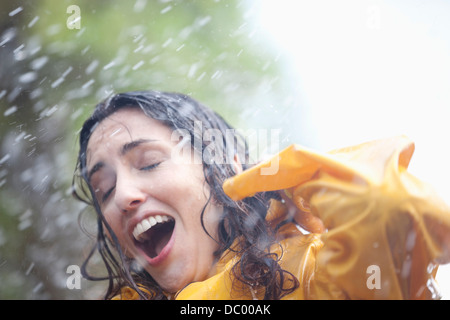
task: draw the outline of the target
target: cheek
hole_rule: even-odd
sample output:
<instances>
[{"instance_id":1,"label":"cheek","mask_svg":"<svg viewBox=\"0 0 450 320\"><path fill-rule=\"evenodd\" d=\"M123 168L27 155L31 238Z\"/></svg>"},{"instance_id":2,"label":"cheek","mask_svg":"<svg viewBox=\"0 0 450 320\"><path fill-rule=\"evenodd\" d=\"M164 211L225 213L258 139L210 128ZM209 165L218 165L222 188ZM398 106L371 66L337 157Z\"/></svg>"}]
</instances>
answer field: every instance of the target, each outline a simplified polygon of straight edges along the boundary
<instances>
[{"instance_id":1,"label":"cheek","mask_svg":"<svg viewBox=\"0 0 450 320\"><path fill-rule=\"evenodd\" d=\"M123 218L123 214L111 208L106 208L103 212L104 217L109 226L119 242L122 248L126 248L130 246L129 240ZM103 224L104 233L106 237L113 242L111 234L105 224Z\"/></svg>"},{"instance_id":2,"label":"cheek","mask_svg":"<svg viewBox=\"0 0 450 320\"><path fill-rule=\"evenodd\" d=\"M105 213L105 218L109 226L110 227L121 244L122 246L123 244L123 232L125 231L123 226L120 220L116 217L118 216L110 213ZM105 232L109 239L112 239L111 235L108 229L105 225L103 225Z\"/></svg>"},{"instance_id":3,"label":"cheek","mask_svg":"<svg viewBox=\"0 0 450 320\"><path fill-rule=\"evenodd\" d=\"M167 196L168 202L170 200L186 225L189 225L197 230L202 230L201 234L205 233L201 224L201 213L209 198L210 194L210 189L204 178L201 165L191 165L188 170L180 170L176 175L177 179L173 181L171 188L170 186L171 192L166 193L177 196ZM208 232L212 235L216 233L217 226L221 211L221 209L211 204L213 201L211 200L206 209L203 218L203 220Z\"/></svg>"},{"instance_id":4,"label":"cheek","mask_svg":"<svg viewBox=\"0 0 450 320\"><path fill-rule=\"evenodd\" d=\"M178 167L172 171L171 175L172 179L167 179L168 185L165 189L169 190L169 194L178 197L178 199L186 204L203 206L206 202L209 196L209 188L203 175L202 166L200 165L184 165Z\"/></svg>"}]
</instances>

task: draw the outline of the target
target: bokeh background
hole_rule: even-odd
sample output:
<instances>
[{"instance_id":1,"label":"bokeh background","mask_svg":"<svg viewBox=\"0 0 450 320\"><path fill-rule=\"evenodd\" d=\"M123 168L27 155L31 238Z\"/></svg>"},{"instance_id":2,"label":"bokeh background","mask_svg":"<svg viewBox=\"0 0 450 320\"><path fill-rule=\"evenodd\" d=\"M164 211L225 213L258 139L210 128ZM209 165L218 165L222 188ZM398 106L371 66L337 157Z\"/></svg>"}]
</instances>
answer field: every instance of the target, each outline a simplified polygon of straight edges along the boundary
<instances>
[{"instance_id":1,"label":"bokeh background","mask_svg":"<svg viewBox=\"0 0 450 320\"><path fill-rule=\"evenodd\" d=\"M0 1L0 299L95 299L101 297L103 285L82 280L80 290L67 288L68 266L81 264L92 243L79 229L78 216L86 207L71 197L71 184L77 150L78 133L82 123L97 103L114 92L151 89L188 93L220 113L238 129L279 129L278 149L296 142L323 151L369 140L405 133L416 142L416 153L409 169L423 180L432 183L446 201L450 203L450 189L446 185L449 178L450 94L450 2L443 0L353 0L326 1L322 0L206 0L202 1L150 0L27 0ZM445 299L449 297L450 269L445 265L437 275Z\"/></svg>"}]
</instances>

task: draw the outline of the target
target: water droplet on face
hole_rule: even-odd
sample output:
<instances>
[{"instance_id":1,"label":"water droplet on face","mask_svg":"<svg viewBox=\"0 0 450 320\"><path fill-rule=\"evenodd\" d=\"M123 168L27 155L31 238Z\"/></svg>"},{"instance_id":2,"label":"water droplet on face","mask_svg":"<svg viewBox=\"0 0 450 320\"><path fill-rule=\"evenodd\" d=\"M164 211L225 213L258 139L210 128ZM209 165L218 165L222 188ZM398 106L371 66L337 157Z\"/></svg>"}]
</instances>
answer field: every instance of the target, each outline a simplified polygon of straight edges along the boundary
<instances>
[{"instance_id":1,"label":"water droplet on face","mask_svg":"<svg viewBox=\"0 0 450 320\"><path fill-rule=\"evenodd\" d=\"M112 133L111 133L110 137L112 137L118 133L123 129L121 128L119 128L116 130Z\"/></svg>"}]
</instances>

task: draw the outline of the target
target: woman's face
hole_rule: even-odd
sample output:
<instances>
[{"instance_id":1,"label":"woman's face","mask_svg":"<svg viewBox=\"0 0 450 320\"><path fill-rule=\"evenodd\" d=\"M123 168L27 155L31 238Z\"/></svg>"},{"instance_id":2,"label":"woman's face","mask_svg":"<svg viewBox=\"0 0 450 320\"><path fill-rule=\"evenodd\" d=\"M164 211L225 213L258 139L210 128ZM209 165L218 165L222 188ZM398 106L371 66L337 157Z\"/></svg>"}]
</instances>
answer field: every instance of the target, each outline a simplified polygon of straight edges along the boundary
<instances>
[{"instance_id":1,"label":"woman's face","mask_svg":"<svg viewBox=\"0 0 450 320\"><path fill-rule=\"evenodd\" d=\"M210 190L204 179L202 165L192 161L189 153L177 154L177 160L172 159L172 153L178 141L171 141L172 130L161 123L144 115L140 109L121 109L103 120L94 130L88 143L87 152L87 166L90 183L104 215L118 239L127 256L136 258L166 292L175 292L191 282L203 280L212 273L215 260L212 253L218 248L217 243L206 233L201 224L201 212L207 201ZM216 238L218 222L223 209L214 205L212 200L206 210L203 218L206 229L211 236Z\"/></svg>"}]
</instances>

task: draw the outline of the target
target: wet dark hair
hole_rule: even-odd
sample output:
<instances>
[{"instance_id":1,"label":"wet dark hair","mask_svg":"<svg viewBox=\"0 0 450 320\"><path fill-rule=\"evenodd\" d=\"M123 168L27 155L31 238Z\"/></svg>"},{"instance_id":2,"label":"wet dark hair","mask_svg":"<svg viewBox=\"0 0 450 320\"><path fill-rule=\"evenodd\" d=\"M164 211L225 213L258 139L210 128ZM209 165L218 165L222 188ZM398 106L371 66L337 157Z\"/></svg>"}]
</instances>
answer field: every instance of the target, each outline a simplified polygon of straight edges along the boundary
<instances>
[{"instance_id":1,"label":"wet dark hair","mask_svg":"<svg viewBox=\"0 0 450 320\"><path fill-rule=\"evenodd\" d=\"M202 228L207 232L203 224L203 215L210 200L223 207L223 214L218 227L218 249L214 254L217 259L227 250L234 250L240 259L231 270L236 281L265 293L263 299L279 299L295 290L299 285L298 280L290 273L279 266L279 256L269 250L276 242L274 232L265 220L271 198L279 199L278 194L273 192L263 193L237 201L232 200L223 192L222 185L225 180L235 174L233 163L228 161L230 147L227 143L226 132L234 129L225 120L212 110L184 94L152 91L138 91L117 94L98 104L93 113L83 124L80 134L80 149L73 181L74 196L94 207L97 217L97 227L96 244L84 262L82 268L83 276L91 280L109 280L105 299L109 299L118 294L121 287L128 286L136 290L142 299L167 299L165 293L147 272L137 267L133 260L125 256L113 231L104 217L91 187L88 183L86 161L87 144L92 133L99 123L113 113L124 108L140 108L147 116L159 121L172 130L180 129L190 133L191 147L202 156L204 177L211 191L210 196L201 213ZM213 129L220 130L223 138L223 148L229 152L222 152L223 161L205 161L208 142L203 140L195 126L200 121L204 130ZM244 170L249 167L248 149L245 140L235 132L232 151L234 155L239 155ZM96 251L100 254L108 272L106 277L92 276L88 270L88 265ZM105 227L109 236L105 236ZM141 290L142 286L148 293ZM237 241L238 246L232 245Z\"/></svg>"}]
</instances>

